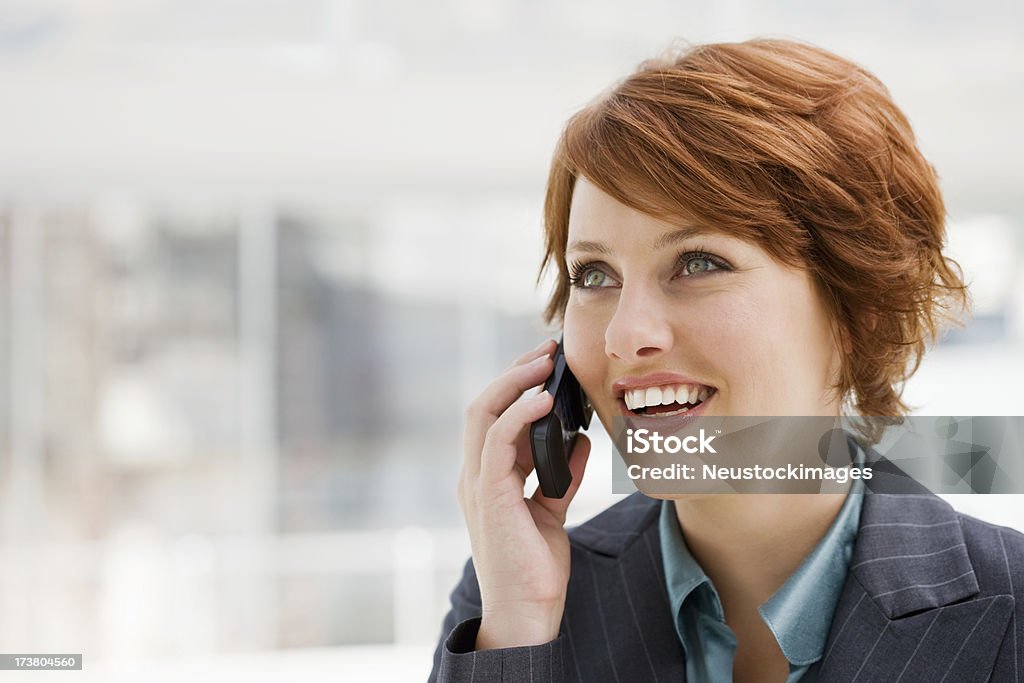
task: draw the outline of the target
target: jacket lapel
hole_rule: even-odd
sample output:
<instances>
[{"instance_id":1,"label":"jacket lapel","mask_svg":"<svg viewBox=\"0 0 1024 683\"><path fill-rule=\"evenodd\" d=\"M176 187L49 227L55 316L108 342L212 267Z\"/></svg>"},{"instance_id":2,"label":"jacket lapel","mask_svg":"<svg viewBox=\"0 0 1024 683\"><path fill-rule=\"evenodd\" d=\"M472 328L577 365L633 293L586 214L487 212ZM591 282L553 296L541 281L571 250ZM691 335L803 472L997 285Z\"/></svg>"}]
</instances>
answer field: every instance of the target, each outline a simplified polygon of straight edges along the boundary
<instances>
[{"instance_id":1,"label":"jacket lapel","mask_svg":"<svg viewBox=\"0 0 1024 683\"><path fill-rule=\"evenodd\" d=\"M822 660L811 667L820 681L984 681L989 678L1015 602L1010 594L985 594L980 590L957 513L936 495L866 493L849 572L831 625ZM569 588L575 609L566 612L564 625L569 641L565 658L566 680L651 681L685 681L685 658L670 614L657 523L660 502L636 493L573 532L573 569Z\"/></svg>"},{"instance_id":2,"label":"jacket lapel","mask_svg":"<svg viewBox=\"0 0 1024 683\"><path fill-rule=\"evenodd\" d=\"M658 531L659 502L637 493L573 532L573 558L569 589L574 610L567 611L563 624L570 642L566 658L566 680L677 683L685 680L685 660L672 617L667 592Z\"/></svg>"},{"instance_id":3,"label":"jacket lapel","mask_svg":"<svg viewBox=\"0 0 1024 683\"><path fill-rule=\"evenodd\" d=\"M917 680L984 681L989 677L1015 602L1009 594L982 595L969 556L959 517L949 505L934 495L894 495L867 493L864 500L859 531L847 579L834 616L824 654L818 666L820 680L834 681Z\"/></svg>"}]
</instances>

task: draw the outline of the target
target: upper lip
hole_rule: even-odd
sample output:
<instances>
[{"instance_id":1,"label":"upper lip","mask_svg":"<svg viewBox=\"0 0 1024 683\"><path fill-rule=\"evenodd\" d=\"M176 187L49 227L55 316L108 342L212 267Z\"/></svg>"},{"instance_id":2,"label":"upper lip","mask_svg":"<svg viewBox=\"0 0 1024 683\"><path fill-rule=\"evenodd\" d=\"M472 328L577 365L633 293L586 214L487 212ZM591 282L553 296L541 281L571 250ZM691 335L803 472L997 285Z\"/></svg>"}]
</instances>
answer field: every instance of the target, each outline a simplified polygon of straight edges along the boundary
<instances>
[{"instance_id":1,"label":"upper lip","mask_svg":"<svg viewBox=\"0 0 1024 683\"><path fill-rule=\"evenodd\" d=\"M615 397L621 400L627 390L683 384L692 385L697 385L712 388L711 386L677 373L667 372L658 372L640 376L627 376L619 379L612 384L612 390Z\"/></svg>"}]
</instances>

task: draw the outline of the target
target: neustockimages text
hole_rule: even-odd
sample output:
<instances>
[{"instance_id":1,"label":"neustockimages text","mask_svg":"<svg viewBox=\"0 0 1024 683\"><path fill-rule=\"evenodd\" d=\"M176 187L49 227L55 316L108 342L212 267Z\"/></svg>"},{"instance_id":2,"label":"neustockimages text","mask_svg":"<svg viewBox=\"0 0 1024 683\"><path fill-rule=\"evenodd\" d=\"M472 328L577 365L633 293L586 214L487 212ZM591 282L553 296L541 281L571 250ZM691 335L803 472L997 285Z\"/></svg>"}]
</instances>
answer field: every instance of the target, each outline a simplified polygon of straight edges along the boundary
<instances>
[{"instance_id":1,"label":"neustockimages text","mask_svg":"<svg viewBox=\"0 0 1024 683\"><path fill-rule=\"evenodd\" d=\"M696 465L673 463L667 466L651 467L632 464L627 467L627 475L634 480L692 480L696 479L713 480L808 480L831 481L844 484L851 480L869 480L874 476L871 467L848 466L844 467L810 467L803 464L788 464L776 467L757 465L735 467L704 464L699 469ZM646 429L628 429L626 446L628 454L676 454L682 452L689 454L717 454L712 444L717 435L707 435L702 428L698 435L690 435L682 438L672 435L666 437Z\"/></svg>"}]
</instances>

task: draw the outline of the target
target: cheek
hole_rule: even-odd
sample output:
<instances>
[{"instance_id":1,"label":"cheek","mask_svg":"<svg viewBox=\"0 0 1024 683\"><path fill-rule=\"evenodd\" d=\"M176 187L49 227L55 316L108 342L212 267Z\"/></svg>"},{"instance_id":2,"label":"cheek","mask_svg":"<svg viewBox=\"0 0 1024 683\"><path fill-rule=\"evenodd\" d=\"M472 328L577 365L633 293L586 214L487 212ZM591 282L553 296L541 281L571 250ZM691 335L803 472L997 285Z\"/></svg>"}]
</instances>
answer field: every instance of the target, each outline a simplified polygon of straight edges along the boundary
<instances>
[{"instance_id":1,"label":"cheek","mask_svg":"<svg viewBox=\"0 0 1024 683\"><path fill-rule=\"evenodd\" d=\"M771 401L777 387L781 392L785 364L780 355L784 335L774 316L768 315L755 298L741 297L724 302L707 320L714 321L704 327L693 347L703 349L703 354L714 369L713 375L719 375L731 399L747 406L753 397ZM747 408L748 414L757 414L752 404ZM738 404L735 409L742 410Z\"/></svg>"},{"instance_id":2,"label":"cheek","mask_svg":"<svg viewBox=\"0 0 1024 683\"><path fill-rule=\"evenodd\" d=\"M723 376L735 400L751 414L759 414L764 410L781 411L786 405L801 404L800 410L810 410L814 406L802 404L820 394L820 386L827 376L834 350L828 326L828 317L814 292L804 282L780 282L774 287L766 287L722 303L702 342L704 348L711 349L710 357Z\"/></svg>"},{"instance_id":3,"label":"cheek","mask_svg":"<svg viewBox=\"0 0 1024 683\"><path fill-rule=\"evenodd\" d=\"M567 362L586 393L597 396L604 379L606 358L604 351L604 340L606 324L592 311L575 306L571 300L565 312L563 328L564 344Z\"/></svg>"},{"instance_id":4,"label":"cheek","mask_svg":"<svg viewBox=\"0 0 1024 683\"><path fill-rule=\"evenodd\" d=\"M794 284L777 313L779 322L774 326L774 338L780 354L786 358L789 373L798 375L802 382L816 386L823 380L835 356L836 350L831 331L830 317L820 297L806 278L801 278L798 284Z\"/></svg>"},{"instance_id":5,"label":"cheek","mask_svg":"<svg viewBox=\"0 0 1024 683\"><path fill-rule=\"evenodd\" d=\"M713 310L703 311L701 317L709 323L691 329L695 330L694 347L703 349L707 358L724 380L726 385L737 398L755 393L766 398L784 394L786 380L792 378L793 361L801 355L802 342L794 338L794 330L799 326L791 299L780 295L777 290L759 288L758 290L744 290L741 295L724 296L717 299Z\"/></svg>"}]
</instances>

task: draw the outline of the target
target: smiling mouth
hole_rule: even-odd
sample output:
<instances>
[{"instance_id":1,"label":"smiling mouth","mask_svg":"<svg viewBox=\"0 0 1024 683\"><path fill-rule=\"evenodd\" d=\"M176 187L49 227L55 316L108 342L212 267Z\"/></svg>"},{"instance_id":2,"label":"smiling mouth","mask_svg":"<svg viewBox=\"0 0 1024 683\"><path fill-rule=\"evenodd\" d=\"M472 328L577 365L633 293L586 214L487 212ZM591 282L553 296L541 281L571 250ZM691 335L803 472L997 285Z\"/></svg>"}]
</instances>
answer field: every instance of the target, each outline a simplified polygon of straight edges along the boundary
<instances>
[{"instance_id":1,"label":"smiling mouth","mask_svg":"<svg viewBox=\"0 0 1024 683\"><path fill-rule=\"evenodd\" d=\"M629 390L625 391L623 398L627 408L633 415L640 415L654 417L667 417L684 414L700 405L717 393L715 388L702 385L677 384Z\"/></svg>"}]
</instances>

